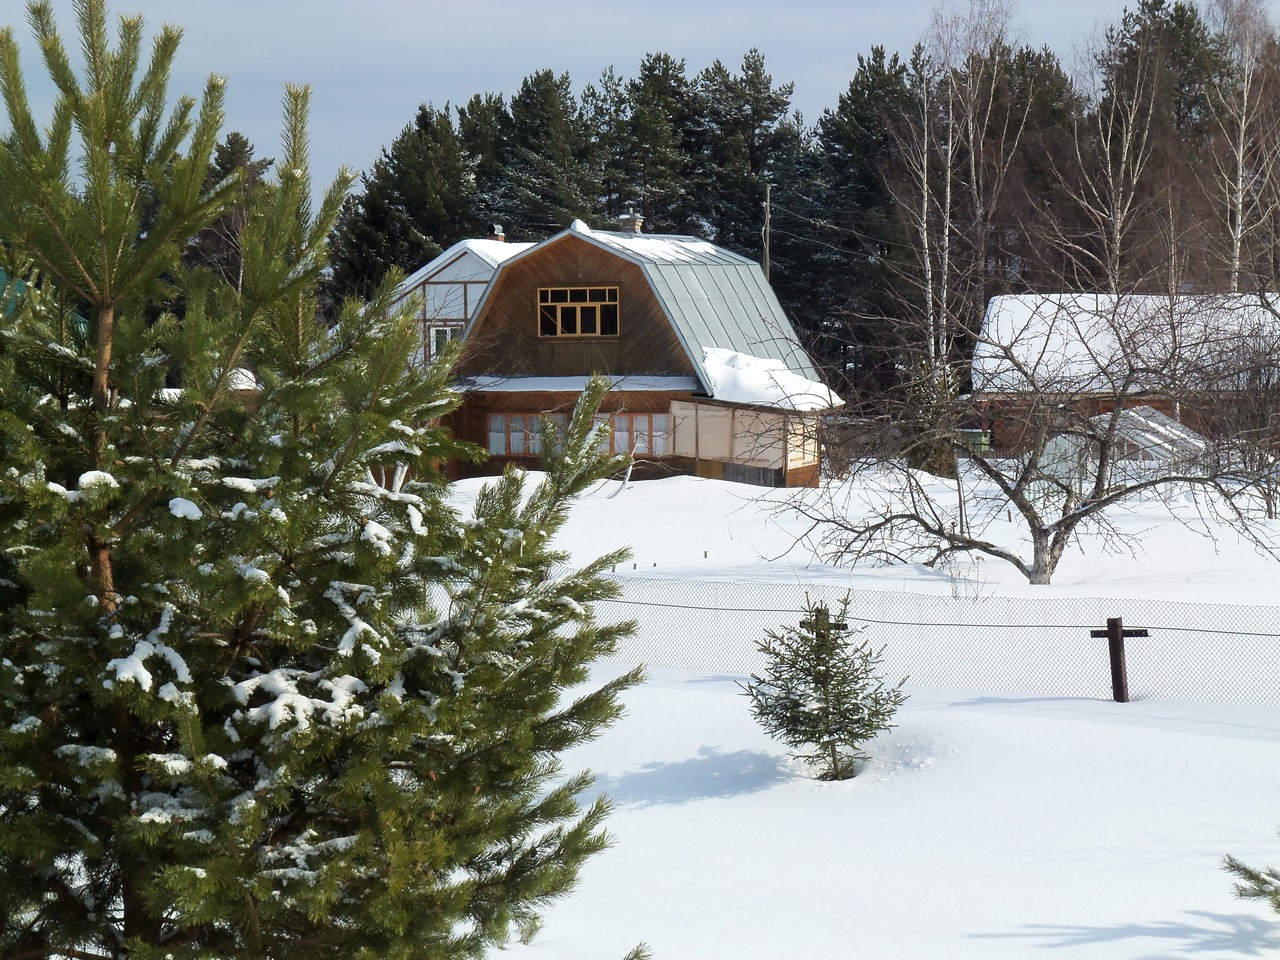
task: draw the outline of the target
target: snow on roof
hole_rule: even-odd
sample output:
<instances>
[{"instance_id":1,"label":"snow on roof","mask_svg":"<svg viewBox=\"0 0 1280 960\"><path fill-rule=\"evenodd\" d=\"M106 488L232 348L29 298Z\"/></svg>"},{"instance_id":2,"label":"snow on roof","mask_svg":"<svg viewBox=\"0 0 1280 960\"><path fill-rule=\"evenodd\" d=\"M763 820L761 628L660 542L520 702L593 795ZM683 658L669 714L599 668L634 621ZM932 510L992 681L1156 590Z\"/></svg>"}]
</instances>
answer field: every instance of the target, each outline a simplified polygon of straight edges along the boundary
<instances>
[{"instance_id":1,"label":"snow on roof","mask_svg":"<svg viewBox=\"0 0 1280 960\"><path fill-rule=\"evenodd\" d=\"M844 402L822 383L802 377L789 371L783 361L756 357L721 348L704 348L703 367L709 378L709 392L713 398L720 401L798 411L813 411L842 406Z\"/></svg>"},{"instance_id":2,"label":"snow on roof","mask_svg":"<svg viewBox=\"0 0 1280 960\"><path fill-rule=\"evenodd\" d=\"M465 250L475 254L495 267L523 250L532 246L532 242L512 242L500 240L484 239L464 239L446 250L441 256L446 256L452 251Z\"/></svg>"},{"instance_id":3,"label":"snow on roof","mask_svg":"<svg viewBox=\"0 0 1280 960\"><path fill-rule=\"evenodd\" d=\"M592 378L585 376L552 376L534 377L478 375L460 379L459 386L462 390L489 392L582 392ZM637 392L698 392L702 388L695 376L653 376L615 375L607 378L611 381L610 389Z\"/></svg>"},{"instance_id":4,"label":"snow on roof","mask_svg":"<svg viewBox=\"0 0 1280 960\"><path fill-rule=\"evenodd\" d=\"M243 367L232 368L227 380L227 385L229 389L237 391L256 391L262 389L253 371Z\"/></svg>"},{"instance_id":5,"label":"snow on roof","mask_svg":"<svg viewBox=\"0 0 1280 960\"><path fill-rule=\"evenodd\" d=\"M533 245L527 242L516 243L487 239L465 239L454 244L410 275L400 284L400 289L407 290L424 281L431 279L447 267L456 263L466 254L471 254L482 262L475 266L490 268L472 272L475 279L487 279L498 265ZM450 279L468 279L472 277L457 276Z\"/></svg>"},{"instance_id":6,"label":"snow on roof","mask_svg":"<svg viewBox=\"0 0 1280 960\"><path fill-rule=\"evenodd\" d=\"M1255 337L1273 338L1280 333L1280 320L1253 295L1194 295L1180 296L1081 294L1028 294L994 297L988 307L972 366L974 392L1014 392L1137 391L1154 387L1178 374L1177 366L1189 371L1215 356L1225 355Z\"/></svg>"},{"instance_id":7,"label":"snow on roof","mask_svg":"<svg viewBox=\"0 0 1280 960\"><path fill-rule=\"evenodd\" d=\"M574 221L569 230L588 236L601 244L612 248L639 262L656 263L679 263L748 265L755 266L754 262L748 259L700 238L680 235L644 234L639 233L592 230L580 221Z\"/></svg>"}]
</instances>

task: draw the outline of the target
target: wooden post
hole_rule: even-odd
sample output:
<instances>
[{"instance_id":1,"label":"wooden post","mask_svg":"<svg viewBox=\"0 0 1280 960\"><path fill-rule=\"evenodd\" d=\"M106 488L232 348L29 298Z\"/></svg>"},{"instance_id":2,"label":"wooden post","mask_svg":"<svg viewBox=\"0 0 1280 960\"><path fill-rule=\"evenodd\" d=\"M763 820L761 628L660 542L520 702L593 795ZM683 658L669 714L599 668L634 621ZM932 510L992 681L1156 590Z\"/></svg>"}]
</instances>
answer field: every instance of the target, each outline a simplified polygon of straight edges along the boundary
<instances>
[{"instance_id":1,"label":"wooden post","mask_svg":"<svg viewBox=\"0 0 1280 960\"><path fill-rule=\"evenodd\" d=\"M1103 630L1091 630L1091 636L1095 638L1108 638L1110 668L1114 702L1125 703L1130 701L1127 676L1127 664L1124 643L1125 637L1147 637L1150 633L1145 629L1125 629L1121 618L1107 618L1107 627Z\"/></svg>"},{"instance_id":2,"label":"wooden post","mask_svg":"<svg viewBox=\"0 0 1280 960\"><path fill-rule=\"evenodd\" d=\"M801 626L813 632L816 637L825 640L828 634L830 620L829 609L825 605L812 608L812 619L801 619Z\"/></svg>"},{"instance_id":3,"label":"wooden post","mask_svg":"<svg viewBox=\"0 0 1280 960\"><path fill-rule=\"evenodd\" d=\"M832 639L832 633L842 633L848 631L848 624L843 621L831 619L829 608L824 604L811 608L812 617L800 621L801 627L811 631L824 646Z\"/></svg>"},{"instance_id":4,"label":"wooden post","mask_svg":"<svg viewBox=\"0 0 1280 960\"><path fill-rule=\"evenodd\" d=\"M1111 675L1114 701L1121 703L1129 702L1129 696L1127 674L1127 665L1124 646L1124 632L1121 618L1108 618L1107 623L1107 632Z\"/></svg>"}]
</instances>

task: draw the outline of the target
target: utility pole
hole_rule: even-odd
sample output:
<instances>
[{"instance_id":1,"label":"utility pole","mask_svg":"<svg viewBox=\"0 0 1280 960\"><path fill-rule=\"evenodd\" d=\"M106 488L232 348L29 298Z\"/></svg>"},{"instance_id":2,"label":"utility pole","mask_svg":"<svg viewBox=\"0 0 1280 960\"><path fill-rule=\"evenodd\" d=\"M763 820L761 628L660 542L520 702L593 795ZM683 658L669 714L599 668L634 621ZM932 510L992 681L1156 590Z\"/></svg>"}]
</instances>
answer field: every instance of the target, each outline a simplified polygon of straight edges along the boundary
<instances>
[{"instance_id":1,"label":"utility pole","mask_svg":"<svg viewBox=\"0 0 1280 960\"><path fill-rule=\"evenodd\" d=\"M771 218L771 184L766 181L766 194L764 208L763 247L763 261L762 266L766 282L770 281L770 240Z\"/></svg>"}]
</instances>

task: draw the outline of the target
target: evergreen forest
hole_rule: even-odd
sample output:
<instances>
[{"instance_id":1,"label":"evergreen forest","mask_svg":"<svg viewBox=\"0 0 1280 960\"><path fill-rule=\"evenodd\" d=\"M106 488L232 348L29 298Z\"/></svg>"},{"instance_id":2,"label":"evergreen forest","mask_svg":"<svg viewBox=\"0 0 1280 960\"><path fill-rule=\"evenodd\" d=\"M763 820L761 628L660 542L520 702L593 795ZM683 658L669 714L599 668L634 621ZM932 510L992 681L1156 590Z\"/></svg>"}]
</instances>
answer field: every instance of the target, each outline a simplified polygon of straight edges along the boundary
<instances>
[{"instance_id":1,"label":"evergreen forest","mask_svg":"<svg viewBox=\"0 0 1280 960\"><path fill-rule=\"evenodd\" d=\"M546 68L527 77L514 93L479 92L461 105L425 103L364 174L330 239L332 296L370 291L391 267L411 272L459 239L485 235L489 223L501 223L512 240L541 240L577 217L606 230L630 210L643 216L645 232L694 234L767 264L771 282L817 363L854 412L873 412L916 371L949 366L960 391L986 302L994 295L1026 292L1179 293L1274 290L1280 213L1280 43L1262 0L1216 0L1202 7L1184 0L1142 0L1124 12L1077 62L1011 40L1011 8L1001 0L974 0L940 9L914 49L902 55L877 47L862 55L838 103L811 122L792 109L793 84L775 81L760 50L750 50L736 68L718 61L697 72L669 53L649 53L630 77L611 69L577 93L569 75Z\"/></svg>"}]
</instances>

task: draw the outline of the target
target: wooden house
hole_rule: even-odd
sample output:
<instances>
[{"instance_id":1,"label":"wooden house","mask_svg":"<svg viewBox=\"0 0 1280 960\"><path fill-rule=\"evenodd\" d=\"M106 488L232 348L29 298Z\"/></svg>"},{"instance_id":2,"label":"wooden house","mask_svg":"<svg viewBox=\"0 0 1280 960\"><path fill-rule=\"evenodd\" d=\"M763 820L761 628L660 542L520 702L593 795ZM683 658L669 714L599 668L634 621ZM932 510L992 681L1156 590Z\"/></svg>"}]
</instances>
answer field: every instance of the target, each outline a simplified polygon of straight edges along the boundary
<instances>
[{"instance_id":1,"label":"wooden house","mask_svg":"<svg viewBox=\"0 0 1280 960\"><path fill-rule=\"evenodd\" d=\"M600 413L610 421L612 450L635 455L636 476L690 474L775 486L816 485L819 475L818 414L842 403L821 382L757 264L701 239L593 230L577 220L571 227L498 263L465 334L466 344L458 370L466 399L451 421L455 434L489 450L489 462L479 466L454 464L454 476L497 472L512 461L534 468L542 451L544 419L564 421L591 375L607 376L614 384Z\"/></svg>"}]
</instances>

